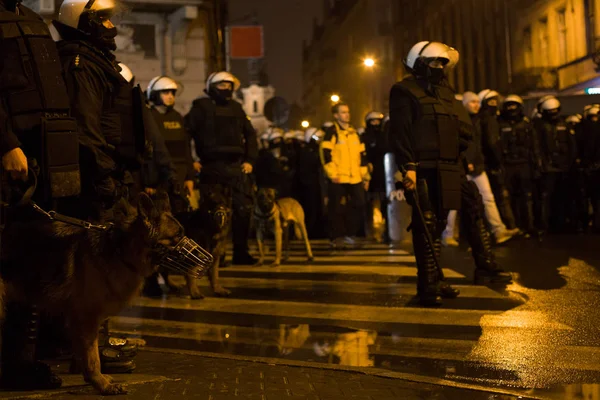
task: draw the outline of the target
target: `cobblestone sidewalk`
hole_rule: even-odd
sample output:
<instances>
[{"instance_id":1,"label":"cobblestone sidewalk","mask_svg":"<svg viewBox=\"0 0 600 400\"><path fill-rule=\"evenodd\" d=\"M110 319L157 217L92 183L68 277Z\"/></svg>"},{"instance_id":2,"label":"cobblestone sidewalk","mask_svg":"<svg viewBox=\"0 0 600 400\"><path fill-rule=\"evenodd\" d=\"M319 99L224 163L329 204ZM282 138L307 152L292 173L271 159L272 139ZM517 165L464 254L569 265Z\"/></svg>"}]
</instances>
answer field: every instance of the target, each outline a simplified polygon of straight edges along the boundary
<instances>
[{"instance_id":1,"label":"cobblestone sidewalk","mask_svg":"<svg viewBox=\"0 0 600 400\"><path fill-rule=\"evenodd\" d=\"M230 359L212 358L196 355L142 351L136 358L138 368L133 375L114 375L115 380L128 382L129 394L115 397L136 400L202 399L207 400L242 399L275 400L293 399L298 400L334 400L341 399L364 400L398 400L429 399L444 400L485 399L508 400L516 397L411 382L336 370L276 365ZM107 398L94 394L90 386L84 386L81 377L66 375L63 390L52 392L32 392L14 393L0 392L0 399L37 398L87 400Z\"/></svg>"}]
</instances>

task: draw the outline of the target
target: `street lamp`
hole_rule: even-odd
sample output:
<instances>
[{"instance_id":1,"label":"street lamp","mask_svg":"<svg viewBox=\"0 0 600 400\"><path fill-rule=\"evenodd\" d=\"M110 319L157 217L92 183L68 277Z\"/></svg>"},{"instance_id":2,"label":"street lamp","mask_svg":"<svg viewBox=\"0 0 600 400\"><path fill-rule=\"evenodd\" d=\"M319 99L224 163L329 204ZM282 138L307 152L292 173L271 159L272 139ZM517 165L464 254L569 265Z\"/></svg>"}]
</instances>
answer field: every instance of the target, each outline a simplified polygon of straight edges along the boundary
<instances>
[{"instance_id":1,"label":"street lamp","mask_svg":"<svg viewBox=\"0 0 600 400\"><path fill-rule=\"evenodd\" d=\"M371 58L367 58L363 60L363 63L366 67L371 68L375 66L375 60Z\"/></svg>"},{"instance_id":2,"label":"street lamp","mask_svg":"<svg viewBox=\"0 0 600 400\"><path fill-rule=\"evenodd\" d=\"M338 103L340 100L340 96L336 94L333 94L330 99L334 103Z\"/></svg>"},{"instance_id":3,"label":"street lamp","mask_svg":"<svg viewBox=\"0 0 600 400\"><path fill-rule=\"evenodd\" d=\"M310 125L309 121L305 120L301 122L301 126L306 129L306 127L307 129Z\"/></svg>"}]
</instances>

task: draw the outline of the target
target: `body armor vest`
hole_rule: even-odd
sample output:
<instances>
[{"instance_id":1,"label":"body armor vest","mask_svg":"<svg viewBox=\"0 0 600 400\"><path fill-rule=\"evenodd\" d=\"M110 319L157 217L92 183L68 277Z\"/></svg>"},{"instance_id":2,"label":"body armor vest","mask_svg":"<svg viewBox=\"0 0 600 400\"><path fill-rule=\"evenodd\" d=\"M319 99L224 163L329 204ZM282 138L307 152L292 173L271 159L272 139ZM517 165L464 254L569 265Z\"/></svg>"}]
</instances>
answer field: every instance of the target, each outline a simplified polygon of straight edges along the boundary
<instances>
[{"instance_id":1,"label":"body armor vest","mask_svg":"<svg viewBox=\"0 0 600 400\"><path fill-rule=\"evenodd\" d=\"M532 151L532 138L533 130L531 125L528 120L524 119L520 121L512 121L499 118L500 134L500 142L503 154L503 161L507 164L518 164L529 163L531 160L530 155Z\"/></svg>"},{"instance_id":2,"label":"body armor vest","mask_svg":"<svg viewBox=\"0 0 600 400\"><path fill-rule=\"evenodd\" d=\"M121 125L121 135L118 141L115 145L118 156L130 171L140 169L143 158L146 143L145 126L143 118L143 111L142 107L147 107L142 92L138 84L134 87L124 83L120 88L115 101L115 104L120 115Z\"/></svg>"},{"instance_id":3,"label":"body armor vest","mask_svg":"<svg viewBox=\"0 0 600 400\"><path fill-rule=\"evenodd\" d=\"M184 181L189 168L191 168L190 161L191 157L190 142L190 138L185 129L183 116L176 111L172 109L163 115L157 110L153 108L152 111L159 128L172 161L177 170L177 174L180 182Z\"/></svg>"},{"instance_id":4,"label":"body armor vest","mask_svg":"<svg viewBox=\"0 0 600 400\"><path fill-rule=\"evenodd\" d=\"M0 93L10 118L11 129L17 135L28 158L35 158L41 168L38 186L40 191L35 195L45 199L58 198L77 195L80 191L79 150L77 124L70 116L70 102L63 77L61 65L56 46L44 21L36 13L19 4L19 15L0 8L0 47L2 51L2 67L0 71Z\"/></svg>"},{"instance_id":5,"label":"body armor vest","mask_svg":"<svg viewBox=\"0 0 600 400\"><path fill-rule=\"evenodd\" d=\"M465 113L461 113L457 108L460 104L456 101L452 89L442 86L432 86L437 93L437 96L424 89L413 77L402 80L399 84L410 92L417 100L419 104L418 117L413 121L415 144L414 150L417 161L425 166L427 161L440 161L457 162L459 154L459 145L460 121L471 125L471 121L464 117Z\"/></svg>"},{"instance_id":6,"label":"body armor vest","mask_svg":"<svg viewBox=\"0 0 600 400\"><path fill-rule=\"evenodd\" d=\"M243 110L239 104L234 101L230 101L226 106L216 104L209 98L202 98L200 102L204 115L204 129L202 133L203 142L200 147L200 154L199 155L202 160L209 160L217 158L221 155L237 156L242 157L245 153L245 138L243 132L244 124L247 118Z\"/></svg>"},{"instance_id":7,"label":"body armor vest","mask_svg":"<svg viewBox=\"0 0 600 400\"><path fill-rule=\"evenodd\" d=\"M554 169L566 170L570 168L571 161L571 136L572 132L564 120L560 120L555 123L544 121L541 122L540 143L541 150L543 157L546 161L547 167Z\"/></svg>"}]
</instances>

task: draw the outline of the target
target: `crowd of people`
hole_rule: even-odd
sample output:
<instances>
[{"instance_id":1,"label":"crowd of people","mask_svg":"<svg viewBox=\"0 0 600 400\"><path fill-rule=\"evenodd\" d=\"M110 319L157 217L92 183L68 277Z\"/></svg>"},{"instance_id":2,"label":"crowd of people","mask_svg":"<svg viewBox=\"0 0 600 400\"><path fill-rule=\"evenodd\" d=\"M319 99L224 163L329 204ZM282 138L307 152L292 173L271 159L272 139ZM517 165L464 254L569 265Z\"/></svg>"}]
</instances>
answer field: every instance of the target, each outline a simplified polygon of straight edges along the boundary
<instances>
[{"instance_id":1,"label":"crowd of people","mask_svg":"<svg viewBox=\"0 0 600 400\"><path fill-rule=\"evenodd\" d=\"M333 250L354 245L361 235L380 242L389 241L382 221L391 222L386 212L389 200L384 160L387 153L393 153L401 177L397 183L413 207L412 230L418 269L418 295L422 305L433 306L460 293L444 281L439 262L441 244L456 245L456 216L460 211L461 231L473 250L476 283L507 282L512 278L496 264L491 247L491 236L500 244L518 235L539 237L549 230L600 231L600 173L599 104L586 107L582 117L562 118L558 99L548 96L540 99L532 122L523 114L523 100L514 94L503 98L493 90L463 93L461 105L445 79L445 71L458 61L458 52L439 42L419 42L405 58L409 75L391 89L389 117L378 111L367 113L360 131L351 125L350 106L341 102L332 106L332 120L301 132L274 126L259 137L234 95L241 83L228 71L215 72L208 77L205 92L198 97L185 117L175 110L178 82L167 76L156 76L143 91L136 83L134 72L116 59L115 29L110 20L116 8L113 2L65 0L50 27L33 12L15 0L0 0L3 21L28 27L2 39L4 65L0 71L0 149L3 171L10 177L3 187L2 202L8 205L5 232L11 227L10 207L32 200L43 210L54 210L69 217L71 222L108 224L115 220L115 205L144 193L151 196L167 192L175 217L191 209L191 199L199 185L226 185L232 210L233 264L253 265L257 261L247 249L257 188L276 188L279 197L294 197L304 208L309 238L329 237ZM52 388L61 383L48 367L37 362L35 349L39 316L35 303L7 304L2 337L2 386L10 388ZM107 340L101 353L102 371L132 371L134 353L125 342ZM161 290L154 275L146 284L145 294L152 296Z\"/></svg>"}]
</instances>

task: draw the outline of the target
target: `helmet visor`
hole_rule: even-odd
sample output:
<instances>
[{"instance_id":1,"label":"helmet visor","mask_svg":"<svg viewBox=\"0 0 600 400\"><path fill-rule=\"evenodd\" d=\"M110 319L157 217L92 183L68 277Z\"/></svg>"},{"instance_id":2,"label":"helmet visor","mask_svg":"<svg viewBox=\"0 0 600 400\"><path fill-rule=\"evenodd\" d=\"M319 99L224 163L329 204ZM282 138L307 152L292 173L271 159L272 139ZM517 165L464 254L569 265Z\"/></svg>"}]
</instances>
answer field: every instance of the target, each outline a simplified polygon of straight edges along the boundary
<instances>
[{"instance_id":1,"label":"helmet visor","mask_svg":"<svg viewBox=\"0 0 600 400\"><path fill-rule=\"evenodd\" d=\"M439 63L441 68L450 69L455 67L459 60L459 54L457 50L451 47L439 42L430 42L422 51L420 55L428 66L432 63Z\"/></svg>"}]
</instances>

